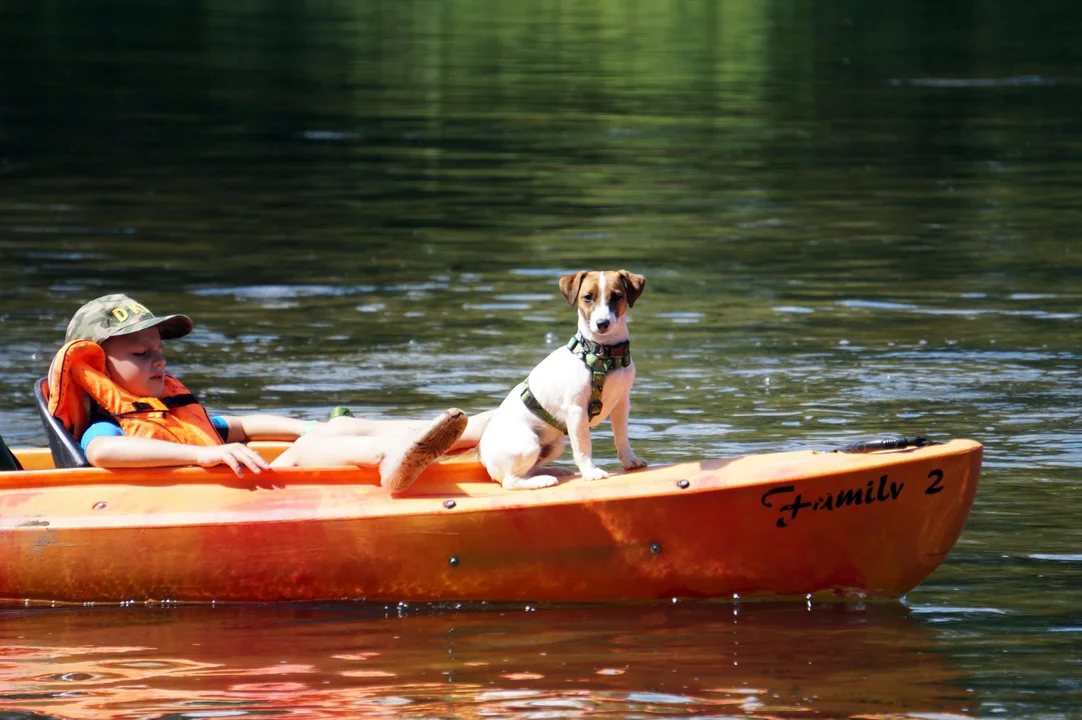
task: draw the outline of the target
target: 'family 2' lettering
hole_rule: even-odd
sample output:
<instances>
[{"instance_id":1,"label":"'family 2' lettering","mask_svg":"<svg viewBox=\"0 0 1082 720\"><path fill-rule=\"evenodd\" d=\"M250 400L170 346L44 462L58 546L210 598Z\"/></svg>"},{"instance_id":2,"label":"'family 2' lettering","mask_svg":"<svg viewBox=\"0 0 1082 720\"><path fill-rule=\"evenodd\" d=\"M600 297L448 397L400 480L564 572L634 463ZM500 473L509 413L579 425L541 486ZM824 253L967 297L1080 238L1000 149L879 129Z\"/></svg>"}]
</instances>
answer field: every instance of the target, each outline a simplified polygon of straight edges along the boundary
<instances>
[{"instance_id":1,"label":"'family 2' lettering","mask_svg":"<svg viewBox=\"0 0 1082 720\"><path fill-rule=\"evenodd\" d=\"M761 503L764 507L773 508L772 500L789 501L778 508L781 515L776 522L777 528L787 527L787 520L794 521L803 509L811 512L830 511L846 507L852 507L894 501L898 499L904 487L904 482L894 483L885 474L878 479L878 487L875 480L869 480L865 487L842 489L834 493L827 493L814 499L805 500L802 493L798 493L793 485L780 486L769 490L761 496Z\"/></svg>"}]
</instances>

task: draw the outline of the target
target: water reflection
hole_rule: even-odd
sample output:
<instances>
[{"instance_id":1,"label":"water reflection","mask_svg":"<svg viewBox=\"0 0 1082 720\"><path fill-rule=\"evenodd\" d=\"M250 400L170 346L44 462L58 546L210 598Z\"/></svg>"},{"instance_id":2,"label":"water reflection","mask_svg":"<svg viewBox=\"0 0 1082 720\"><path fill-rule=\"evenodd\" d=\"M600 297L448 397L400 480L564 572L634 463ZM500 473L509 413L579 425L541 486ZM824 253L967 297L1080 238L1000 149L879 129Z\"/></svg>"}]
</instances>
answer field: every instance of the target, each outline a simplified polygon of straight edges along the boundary
<instances>
[{"instance_id":1,"label":"water reflection","mask_svg":"<svg viewBox=\"0 0 1082 720\"><path fill-rule=\"evenodd\" d=\"M472 609L353 607L110 609L87 611L8 611L0 630L5 686L0 708L46 711L66 718L198 717L225 709L236 715L280 712L292 717L351 717L374 714L408 717L490 716L513 717L621 717L629 715L803 717L809 713L841 717L904 717L921 713L967 713L978 706L966 677L938 646L936 635L898 605L804 607L759 603L606 608Z\"/></svg>"}]
</instances>

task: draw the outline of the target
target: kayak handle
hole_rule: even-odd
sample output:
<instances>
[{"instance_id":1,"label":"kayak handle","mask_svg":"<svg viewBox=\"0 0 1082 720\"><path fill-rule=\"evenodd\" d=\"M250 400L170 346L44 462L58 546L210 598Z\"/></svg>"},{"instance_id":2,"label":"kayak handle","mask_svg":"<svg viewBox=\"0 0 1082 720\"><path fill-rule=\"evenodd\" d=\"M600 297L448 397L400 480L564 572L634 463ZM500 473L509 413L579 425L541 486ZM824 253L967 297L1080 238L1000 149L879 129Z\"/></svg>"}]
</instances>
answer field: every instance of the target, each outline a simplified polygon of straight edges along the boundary
<instances>
[{"instance_id":1,"label":"kayak handle","mask_svg":"<svg viewBox=\"0 0 1082 720\"><path fill-rule=\"evenodd\" d=\"M897 436L875 440L857 441L833 451L845 453L867 453L888 450L898 450L912 447L917 448L933 445L944 444L939 441L933 441L923 435L918 435L913 437Z\"/></svg>"}]
</instances>

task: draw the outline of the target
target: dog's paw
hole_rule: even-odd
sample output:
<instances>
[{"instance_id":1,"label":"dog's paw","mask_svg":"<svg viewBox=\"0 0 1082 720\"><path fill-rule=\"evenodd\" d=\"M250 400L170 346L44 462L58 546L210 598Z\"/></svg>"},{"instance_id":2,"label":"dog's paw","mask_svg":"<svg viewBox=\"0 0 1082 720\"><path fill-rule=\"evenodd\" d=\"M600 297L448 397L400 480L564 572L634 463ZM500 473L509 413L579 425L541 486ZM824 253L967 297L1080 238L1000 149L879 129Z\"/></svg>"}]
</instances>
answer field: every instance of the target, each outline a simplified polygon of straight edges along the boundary
<instances>
[{"instance_id":1,"label":"dog's paw","mask_svg":"<svg viewBox=\"0 0 1082 720\"><path fill-rule=\"evenodd\" d=\"M643 459L631 454L631 456L621 460L622 465L625 470L637 469L647 467L648 463Z\"/></svg>"},{"instance_id":2,"label":"dog's paw","mask_svg":"<svg viewBox=\"0 0 1082 720\"><path fill-rule=\"evenodd\" d=\"M524 478L509 476L505 477L501 484L505 489L512 490L519 490L538 489L555 485L558 483L558 479L551 475L538 475Z\"/></svg>"},{"instance_id":3,"label":"dog's paw","mask_svg":"<svg viewBox=\"0 0 1082 720\"><path fill-rule=\"evenodd\" d=\"M583 479L587 481L593 481L607 478L609 477L609 473L602 469L595 466L595 467L583 469L581 474Z\"/></svg>"}]
</instances>

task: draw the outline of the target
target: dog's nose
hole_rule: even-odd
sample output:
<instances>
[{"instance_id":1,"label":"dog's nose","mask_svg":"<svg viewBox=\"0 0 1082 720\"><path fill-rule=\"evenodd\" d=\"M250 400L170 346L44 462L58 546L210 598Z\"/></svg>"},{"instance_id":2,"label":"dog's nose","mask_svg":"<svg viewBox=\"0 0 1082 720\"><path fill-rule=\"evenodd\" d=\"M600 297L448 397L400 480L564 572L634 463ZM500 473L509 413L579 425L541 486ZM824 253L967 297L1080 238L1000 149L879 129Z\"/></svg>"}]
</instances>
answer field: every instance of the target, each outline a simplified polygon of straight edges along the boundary
<instances>
[{"instance_id":1,"label":"dog's nose","mask_svg":"<svg viewBox=\"0 0 1082 720\"><path fill-rule=\"evenodd\" d=\"M607 330L610 325L610 321L606 319L607 320L598 320L596 324L598 330L603 332Z\"/></svg>"}]
</instances>

